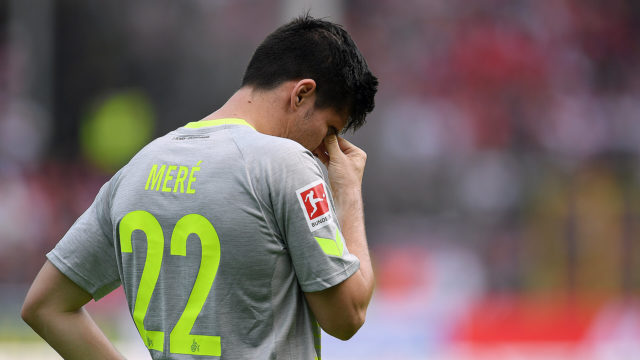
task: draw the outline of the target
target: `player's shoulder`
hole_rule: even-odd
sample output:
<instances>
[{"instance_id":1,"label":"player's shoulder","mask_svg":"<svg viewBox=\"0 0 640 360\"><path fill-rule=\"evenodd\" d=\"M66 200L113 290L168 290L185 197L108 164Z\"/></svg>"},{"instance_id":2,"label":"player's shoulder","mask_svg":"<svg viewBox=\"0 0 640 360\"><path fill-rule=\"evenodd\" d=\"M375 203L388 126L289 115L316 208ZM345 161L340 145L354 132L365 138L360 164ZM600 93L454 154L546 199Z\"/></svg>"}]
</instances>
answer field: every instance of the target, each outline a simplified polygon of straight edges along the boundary
<instances>
[{"instance_id":1,"label":"player's shoulder","mask_svg":"<svg viewBox=\"0 0 640 360\"><path fill-rule=\"evenodd\" d=\"M290 139L263 134L255 131L250 133L244 133L242 137L237 137L236 140L240 149L247 158L256 159L265 162L288 163L294 161L313 161L313 154L297 142Z\"/></svg>"},{"instance_id":2,"label":"player's shoulder","mask_svg":"<svg viewBox=\"0 0 640 360\"><path fill-rule=\"evenodd\" d=\"M158 153L162 152L165 147L166 141L169 136L172 135L172 132L164 135L156 138L151 141L144 146L135 154L132 157L123 169L128 168L135 167L135 165L141 162L144 162Z\"/></svg>"}]
</instances>

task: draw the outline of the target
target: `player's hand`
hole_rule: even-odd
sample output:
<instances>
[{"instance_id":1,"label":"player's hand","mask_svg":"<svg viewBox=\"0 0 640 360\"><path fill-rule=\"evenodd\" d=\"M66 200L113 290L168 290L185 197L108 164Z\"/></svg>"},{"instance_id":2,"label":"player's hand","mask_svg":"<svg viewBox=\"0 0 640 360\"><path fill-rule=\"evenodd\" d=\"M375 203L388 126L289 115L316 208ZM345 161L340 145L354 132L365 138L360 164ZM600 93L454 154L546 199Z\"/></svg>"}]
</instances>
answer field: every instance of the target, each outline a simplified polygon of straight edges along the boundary
<instances>
[{"instance_id":1,"label":"player's hand","mask_svg":"<svg viewBox=\"0 0 640 360\"><path fill-rule=\"evenodd\" d=\"M319 147L314 152L327 168L332 189L336 198L346 191L355 190L360 191L367 156L365 152L348 141L336 135L332 134L326 136L323 141L323 144Z\"/></svg>"}]
</instances>

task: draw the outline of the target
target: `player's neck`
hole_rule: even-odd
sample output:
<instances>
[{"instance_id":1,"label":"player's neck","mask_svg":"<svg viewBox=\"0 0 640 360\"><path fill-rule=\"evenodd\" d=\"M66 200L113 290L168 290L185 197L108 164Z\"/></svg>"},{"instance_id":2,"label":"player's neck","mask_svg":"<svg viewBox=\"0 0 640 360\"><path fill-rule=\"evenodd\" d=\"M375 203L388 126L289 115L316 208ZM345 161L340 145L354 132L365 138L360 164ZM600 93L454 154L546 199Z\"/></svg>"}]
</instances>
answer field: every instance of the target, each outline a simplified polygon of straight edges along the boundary
<instances>
[{"instance_id":1,"label":"player's neck","mask_svg":"<svg viewBox=\"0 0 640 360\"><path fill-rule=\"evenodd\" d=\"M225 118L239 118L245 120L259 132L270 135L277 136L283 136L286 130L285 112L286 104L282 104L282 96L278 88L267 91L258 91L248 87L244 87L235 92L223 106L203 119L201 120L209 120Z\"/></svg>"}]
</instances>

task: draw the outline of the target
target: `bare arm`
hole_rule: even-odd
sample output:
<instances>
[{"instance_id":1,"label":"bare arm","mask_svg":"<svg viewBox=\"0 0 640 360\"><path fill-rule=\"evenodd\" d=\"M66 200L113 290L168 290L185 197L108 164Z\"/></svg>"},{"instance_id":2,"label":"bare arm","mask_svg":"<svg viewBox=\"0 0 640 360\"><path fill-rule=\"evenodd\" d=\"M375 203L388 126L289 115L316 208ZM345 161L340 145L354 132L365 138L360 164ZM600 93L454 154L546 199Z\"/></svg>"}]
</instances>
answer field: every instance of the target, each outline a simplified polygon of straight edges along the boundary
<instances>
[{"instance_id":1,"label":"bare arm","mask_svg":"<svg viewBox=\"0 0 640 360\"><path fill-rule=\"evenodd\" d=\"M23 319L30 326L65 359L123 359L124 357L117 351L83 308L85 304L91 300L92 296L69 279L47 260L40 271L27 294L21 313Z\"/></svg>"},{"instance_id":2,"label":"bare arm","mask_svg":"<svg viewBox=\"0 0 640 360\"><path fill-rule=\"evenodd\" d=\"M347 141L334 135L330 135L325 138L324 144L329 156L322 151L315 152L327 167L344 239L350 252L360 259L360 267L358 271L342 283L322 291L305 293L308 304L322 328L331 335L341 339L346 340L353 336L365 321L366 311L374 290L374 276L371 264L366 238L361 190L361 182L367 155L363 151Z\"/></svg>"}]
</instances>

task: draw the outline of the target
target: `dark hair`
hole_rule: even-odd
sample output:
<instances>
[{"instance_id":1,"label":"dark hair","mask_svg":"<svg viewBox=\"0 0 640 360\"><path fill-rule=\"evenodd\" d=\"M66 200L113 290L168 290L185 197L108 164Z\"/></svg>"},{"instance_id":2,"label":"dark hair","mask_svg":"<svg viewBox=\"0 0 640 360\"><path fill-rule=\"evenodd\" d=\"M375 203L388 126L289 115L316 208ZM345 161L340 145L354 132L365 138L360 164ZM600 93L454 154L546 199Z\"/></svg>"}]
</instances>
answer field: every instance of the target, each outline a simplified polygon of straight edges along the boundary
<instances>
[{"instance_id":1,"label":"dark hair","mask_svg":"<svg viewBox=\"0 0 640 360\"><path fill-rule=\"evenodd\" d=\"M250 61L242 81L242 86L247 85L266 90L273 89L285 81L309 78L315 80L317 93L316 108L331 108L348 112L349 118L344 130L350 129L354 131L364 124L366 115L374 109L374 97L377 91L378 80L370 71L364 58L349 35L340 25L312 17L306 14L278 28L259 45Z\"/></svg>"}]
</instances>

